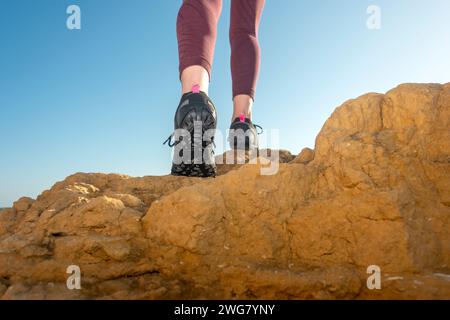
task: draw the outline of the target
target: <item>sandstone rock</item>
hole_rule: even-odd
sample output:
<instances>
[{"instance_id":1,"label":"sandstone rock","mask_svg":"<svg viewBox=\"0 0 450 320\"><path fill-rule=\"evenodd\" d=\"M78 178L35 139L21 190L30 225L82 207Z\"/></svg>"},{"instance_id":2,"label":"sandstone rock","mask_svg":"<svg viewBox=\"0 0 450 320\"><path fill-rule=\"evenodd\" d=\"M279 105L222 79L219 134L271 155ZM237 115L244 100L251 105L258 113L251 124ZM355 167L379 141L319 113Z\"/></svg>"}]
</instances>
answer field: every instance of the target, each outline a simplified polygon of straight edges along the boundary
<instances>
[{"instance_id":1,"label":"sandstone rock","mask_svg":"<svg viewBox=\"0 0 450 320\"><path fill-rule=\"evenodd\" d=\"M287 150L281 150L261 149L256 152L250 153L242 150L233 152L234 151L228 151L222 154L215 157L215 159L217 166L217 174L222 175L232 170L234 170L249 162L252 163L271 161L276 161L280 163L287 163L293 160L296 157Z\"/></svg>"},{"instance_id":2,"label":"sandstone rock","mask_svg":"<svg viewBox=\"0 0 450 320\"><path fill-rule=\"evenodd\" d=\"M306 148L296 157L285 151L279 151L280 167L276 175L261 175L260 168L264 159L274 159L276 152L261 149L257 164L220 164L218 178L204 179L166 176L134 178L115 174L75 174L56 184L33 201L27 198L18 200L12 209L0 210L0 296L4 299L87 299L96 298L119 299L231 298L302 299L402 299L429 298L450 299L450 84L404 84L384 94L369 94L346 102L335 110L318 134L314 150ZM82 272L82 290L68 290L65 285L68 265L78 265ZM366 285L367 267L377 265L381 270L381 290L369 290ZM251 158L245 154L244 163Z\"/></svg>"},{"instance_id":3,"label":"sandstone rock","mask_svg":"<svg viewBox=\"0 0 450 320\"><path fill-rule=\"evenodd\" d=\"M23 197L13 203L13 208L18 211L25 211L33 204L34 200L28 197Z\"/></svg>"},{"instance_id":4,"label":"sandstone rock","mask_svg":"<svg viewBox=\"0 0 450 320\"><path fill-rule=\"evenodd\" d=\"M313 160L314 158L314 150L313 150L309 148L304 148L297 157L296 157L289 163L298 163L307 164Z\"/></svg>"},{"instance_id":5,"label":"sandstone rock","mask_svg":"<svg viewBox=\"0 0 450 320\"><path fill-rule=\"evenodd\" d=\"M15 209L13 208L8 208L4 209L0 209L0 235L1 236L11 231L11 227L12 227L14 223L13 223L16 217L17 213Z\"/></svg>"}]
</instances>

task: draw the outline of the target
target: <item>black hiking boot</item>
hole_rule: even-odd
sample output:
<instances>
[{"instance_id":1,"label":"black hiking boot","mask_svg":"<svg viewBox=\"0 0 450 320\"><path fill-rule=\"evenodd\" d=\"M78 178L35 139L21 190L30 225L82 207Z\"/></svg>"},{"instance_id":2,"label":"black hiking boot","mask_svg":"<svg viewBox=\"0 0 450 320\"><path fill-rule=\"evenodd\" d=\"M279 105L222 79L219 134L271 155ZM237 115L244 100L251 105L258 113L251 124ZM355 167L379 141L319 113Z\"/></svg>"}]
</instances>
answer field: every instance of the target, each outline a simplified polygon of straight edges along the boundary
<instances>
[{"instance_id":1,"label":"black hiking boot","mask_svg":"<svg viewBox=\"0 0 450 320\"><path fill-rule=\"evenodd\" d=\"M164 143L168 143L174 150L173 160L171 172L172 175L198 177L216 177L216 167L214 157L214 135L217 124L216 111L215 107L210 98L203 91L193 90L195 91L184 94L181 99L174 118L174 132Z\"/></svg>"},{"instance_id":2,"label":"black hiking boot","mask_svg":"<svg viewBox=\"0 0 450 320\"><path fill-rule=\"evenodd\" d=\"M251 151L258 150L258 134L262 133L262 127L253 123L249 118L245 118L242 116L234 119L231 124L228 139L231 149L236 150L240 150ZM257 132L258 127L261 131Z\"/></svg>"}]
</instances>

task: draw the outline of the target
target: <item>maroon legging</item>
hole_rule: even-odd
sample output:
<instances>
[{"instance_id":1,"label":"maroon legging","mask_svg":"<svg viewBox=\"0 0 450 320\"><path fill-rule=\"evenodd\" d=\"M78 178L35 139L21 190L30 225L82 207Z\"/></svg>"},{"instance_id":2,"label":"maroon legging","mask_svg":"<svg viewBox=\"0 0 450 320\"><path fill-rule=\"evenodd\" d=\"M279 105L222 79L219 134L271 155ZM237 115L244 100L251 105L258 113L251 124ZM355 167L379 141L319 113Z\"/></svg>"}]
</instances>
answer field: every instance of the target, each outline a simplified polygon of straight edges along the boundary
<instances>
[{"instance_id":1,"label":"maroon legging","mask_svg":"<svg viewBox=\"0 0 450 320\"><path fill-rule=\"evenodd\" d=\"M258 40L258 27L265 0L231 0L231 20L229 34L231 49L231 68L233 87L233 97L242 94L250 95L254 100L257 79L259 71L260 55ZM211 78L211 71L217 32L217 24L220 16L222 5L222 0L184 0L179 12L177 22L177 33L180 63L179 67L180 75L185 68L194 65L199 65L205 68Z\"/></svg>"}]
</instances>

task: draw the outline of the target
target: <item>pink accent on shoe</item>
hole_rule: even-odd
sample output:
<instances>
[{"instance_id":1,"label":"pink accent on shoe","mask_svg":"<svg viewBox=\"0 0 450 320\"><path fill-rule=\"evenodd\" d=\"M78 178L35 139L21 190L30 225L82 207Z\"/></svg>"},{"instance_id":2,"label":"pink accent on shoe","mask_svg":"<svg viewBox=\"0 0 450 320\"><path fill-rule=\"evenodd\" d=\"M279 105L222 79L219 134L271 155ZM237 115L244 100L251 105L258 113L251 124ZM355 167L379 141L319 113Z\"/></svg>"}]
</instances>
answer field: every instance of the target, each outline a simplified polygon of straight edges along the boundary
<instances>
[{"instance_id":1,"label":"pink accent on shoe","mask_svg":"<svg viewBox=\"0 0 450 320\"><path fill-rule=\"evenodd\" d=\"M245 116L242 112L239 117L240 118L240 122L245 122Z\"/></svg>"},{"instance_id":2,"label":"pink accent on shoe","mask_svg":"<svg viewBox=\"0 0 450 320\"><path fill-rule=\"evenodd\" d=\"M200 85L196 84L197 85L193 85L192 90L193 93L199 93L200 91Z\"/></svg>"}]
</instances>

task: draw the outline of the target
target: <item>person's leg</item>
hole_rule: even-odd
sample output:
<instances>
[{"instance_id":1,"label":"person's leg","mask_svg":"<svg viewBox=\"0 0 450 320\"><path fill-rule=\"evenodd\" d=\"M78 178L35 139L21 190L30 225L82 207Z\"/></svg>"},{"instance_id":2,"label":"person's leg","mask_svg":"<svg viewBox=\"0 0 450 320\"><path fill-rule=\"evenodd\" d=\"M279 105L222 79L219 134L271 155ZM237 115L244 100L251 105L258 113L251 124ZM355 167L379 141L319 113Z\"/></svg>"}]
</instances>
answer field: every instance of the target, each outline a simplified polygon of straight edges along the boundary
<instances>
[{"instance_id":1,"label":"person's leg","mask_svg":"<svg viewBox=\"0 0 450 320\"><path fill-rule=\"evenodd\" d=\"M216 29L221 10L221 0L184 0L178 14L177 23L177 34L179 53L179 65L180 79L182 83L182 95L174 117L174 132L164 141L174 148L171 173L174 175L204 177L216 176L216 168L214 154L214 135L217 124L216 108L211 100L207 95L216 38Z\"/></svg>"},{"instance_id":2,"label":"person's leg","mask_svg":"<svg viewBox=\"0 0 450 320\"><path fill-rule=\"evenodd\" d=\"M258 41L258 32L259 24L265 1L263 0L232 0L231 7L230 39L231 49L231 68L233 84L233 103L234 107L232 119L233 120L243 114L247 118L251 119L253 102L255 95L256 85L259 71L260 55L260 51Z\"/></svg>"},{"instance_id":3,"label":"person's leg","mask_svg":"<svg viewBox=\"0 0 450 320\"><path fill-rule=\"evenodd\" d=\"M177 23L177 32L179 55L179 67L180 77L182 84L182 92L183 94L191 91L194 85L200 86L200 90L207 93L208 91L217 32L216 31L218 20L220 16L222 5L222 0L184 0L178 14Z\"/></svg>"}]
</instances>

